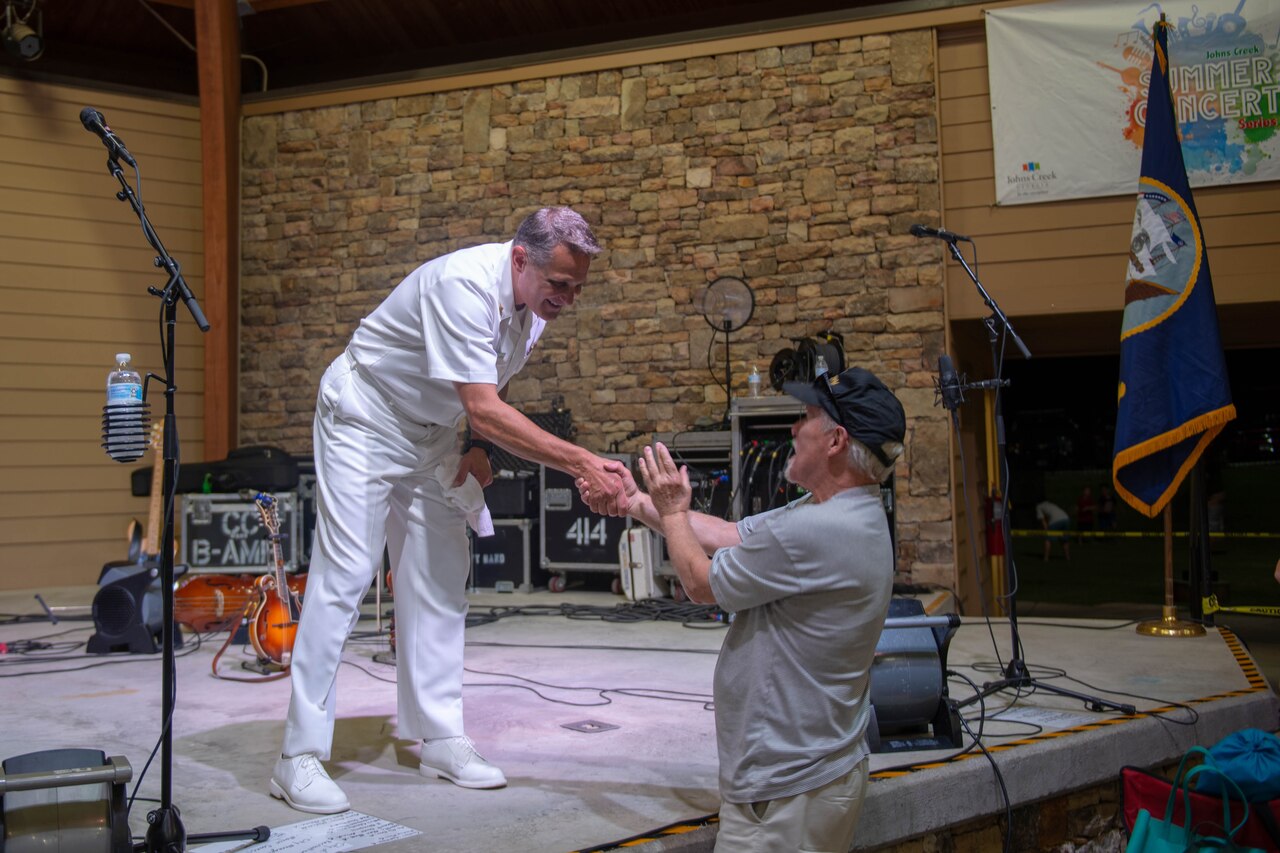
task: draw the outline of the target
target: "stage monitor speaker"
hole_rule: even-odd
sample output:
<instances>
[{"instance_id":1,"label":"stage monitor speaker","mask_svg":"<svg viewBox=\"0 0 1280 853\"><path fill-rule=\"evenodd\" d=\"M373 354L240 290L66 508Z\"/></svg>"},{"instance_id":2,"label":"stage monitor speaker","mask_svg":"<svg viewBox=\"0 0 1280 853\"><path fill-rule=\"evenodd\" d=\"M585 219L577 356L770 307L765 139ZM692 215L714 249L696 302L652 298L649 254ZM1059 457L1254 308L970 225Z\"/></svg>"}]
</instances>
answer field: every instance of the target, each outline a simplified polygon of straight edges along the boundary
<instances>
[{"instance_id":1,"label":"stage monitor speaker","mask_svg":"<svg viewBox=\"0 0 1280 853\"><path fill-rule=\"evenodd\" d=\"M871 674L870 697L872 705L868 736L869 747L873 753L952 748L960 746L961 728L958 713L948 697L945 676L947 647L960 621L957 616L926 617L920 600L912 598L895 598L891 600L885 629L878 640Z\"/></svg>"},{"instance_id":2,"label":"stage monitor speaker","mask_svg":"<svg viewBox=\"0 0 1280 853\"><path fill-rule=\"evenodd\" d=\"M157 567L145 564L107 566L99 579L100 587L92 602L92 616L96 633L89 638L86 651L91 654L126 652L138 654L152 654L160 651L163 637L163 605ZM175 626L175 647L183 645L180 630ZM186 567L175 567L175 578L185 571Z\"/></svg>"},{"instance_id":3,"label":"stage monitor speaker","mask_svg":"<svg viewBox=\"0 0 1280 853\"><path fill-rule=\"evenodd\" d=\"M127 759L120 756L106 757L102 751L89 749L56 749L25 754L4 760L0 783L0 853L41 853L60 850L81 853L125 853L133 849L127 817L125 785L133 775Z\"/></svg>"}]
</instances>

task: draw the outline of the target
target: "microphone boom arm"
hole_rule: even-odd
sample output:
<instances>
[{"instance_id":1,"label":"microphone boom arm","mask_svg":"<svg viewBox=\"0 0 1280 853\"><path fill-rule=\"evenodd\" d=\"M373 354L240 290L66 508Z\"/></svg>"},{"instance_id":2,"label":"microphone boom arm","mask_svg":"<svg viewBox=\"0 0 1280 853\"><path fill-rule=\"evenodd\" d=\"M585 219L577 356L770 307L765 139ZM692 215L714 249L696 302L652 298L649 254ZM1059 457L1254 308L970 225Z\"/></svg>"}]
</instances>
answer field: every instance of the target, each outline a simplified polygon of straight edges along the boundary
<instances>
[{"instance_id":1,"label":"microphone boom arm","mask_svg":"<svg viewBox=\"0 0 1280 853\"><path fill-rule=\"evenodd\" d=\"M985 289L977 276L967 263L955 242L947 242L948 248L952 255L961 265L977 289L985 305L992 311L992 315L1008 333L1021 353L1025 358L1030 359L1032 355L1016 332L1008 319L993 299Z\"/></svg>"},{"instance_id":2,"label":"microphone boom arm","mask_svg":"<svg viewBox=\"0 0 1280 853\"><path fill-rule=\"evenodd\" d=\"M116 195L118 200L128 202L137 216L147 240L157 253L154 264L168 272L169 279L163 291L153 288L148 289L156 295L162 295L167 303L180 296L201 332L209 332L210 326L196 298L182 276L178 262L168 253L151 224L142 205L125 177L124 172L115 158L109 156L107 162L108 170L118 181L122 188Z\"/></svg>"}]
</instances>

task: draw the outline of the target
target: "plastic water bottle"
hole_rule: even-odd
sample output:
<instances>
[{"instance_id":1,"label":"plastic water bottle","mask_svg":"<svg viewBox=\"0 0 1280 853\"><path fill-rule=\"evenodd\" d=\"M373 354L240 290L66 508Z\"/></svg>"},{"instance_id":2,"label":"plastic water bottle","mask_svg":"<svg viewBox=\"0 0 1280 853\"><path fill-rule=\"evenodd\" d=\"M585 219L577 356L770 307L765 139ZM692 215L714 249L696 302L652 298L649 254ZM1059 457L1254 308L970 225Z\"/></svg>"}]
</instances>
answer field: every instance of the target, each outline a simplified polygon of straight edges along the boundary
<instances>
[{"instance_id":1,"label":"plastic water bottle","mask_svg":"<svg viewBox=\"0 0 1280 853\"><path fill-rule=\"evenodd\" d=\"M141 457L146 448L147 437L144 420L145 410L141 375L130 366L131 353L119 353L115 356L116 366L107 376L107 404L104 409L103 426L104 446L112 459L124 463L135 461Z\"/></svg>"},{"instance_id":2,"label":"plastic water bottle","mask_svg":"<svg viewBox=\"0 0 1280 853\"><path fill-rule=\"evenodd\" d=\"M761 394L761 389L762 379L757 367L753 364L748 379L749 395L753 398L758 398Z\"/></svg>"},{"instance_id":3,"label":"plastic water bottle","mask_svg":"<svg viewBox=\"0 0 1280 853\"><path fill-rule=\"evenodd\" d=\"M814 380L820 378L828 373L828 366L823 355L819 354L816 357L814 365Z\"/></svg>"}]
</instances>

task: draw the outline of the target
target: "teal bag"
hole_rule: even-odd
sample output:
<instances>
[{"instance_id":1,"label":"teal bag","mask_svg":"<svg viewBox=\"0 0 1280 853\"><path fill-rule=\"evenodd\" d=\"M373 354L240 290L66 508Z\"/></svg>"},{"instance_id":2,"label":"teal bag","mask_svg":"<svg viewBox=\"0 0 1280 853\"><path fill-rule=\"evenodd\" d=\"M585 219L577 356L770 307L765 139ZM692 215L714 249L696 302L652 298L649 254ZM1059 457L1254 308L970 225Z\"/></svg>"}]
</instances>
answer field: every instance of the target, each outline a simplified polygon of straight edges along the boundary
<instances>
[{"instance_id":1,"label":"teal bag","mask_svg":"<svg viewBox=\"0 0 1280 853\"><path fill-rule=\"evenodd\" d=\"M1214 766L1212 757L1206 749L1197 746L1189 749L1180 762L1170 793L1163 820L1156 819L1145 809L1141 809L1136 818L1125 853L1199 853L1203 851L1231 851L1235 853L1264 853L1257 848L1242 847L1234 842L1234 835L1248 822L1248 803L1237 785ZM1229 796L1223 796L1223 818L1221 828L1225 835L1209 835L1200 830L1206 826L1179 825L1175 820L1176 798L1180 790L1183 797L1182 819L1186 824L1191 813L1190 792L1192 779L1206 774L1215 774L1221 779L1224 790L1233 791L1242 803L1244 811L1240 821L1234 825L1231 821ZM1203 755L1204 763L1187 771L1186 766L1188 759L1195 754Z\"/></svg>"},{"instance_id":2,"label":"teal bag","mask_svg":"<svg viewBox=\"0 0 1280 853\"><path fill-rule=\"evenodd\" d=\"M1229 734L1209 748L1215 767L1235 782L1248 800L1255 803L1280 798L1280 740L1276 736L1254 728L1247 728ZM1199 778L1196 790L1220 796L1222 787L1217 776L1207 775Z\"/></svg>"}]
</instances>

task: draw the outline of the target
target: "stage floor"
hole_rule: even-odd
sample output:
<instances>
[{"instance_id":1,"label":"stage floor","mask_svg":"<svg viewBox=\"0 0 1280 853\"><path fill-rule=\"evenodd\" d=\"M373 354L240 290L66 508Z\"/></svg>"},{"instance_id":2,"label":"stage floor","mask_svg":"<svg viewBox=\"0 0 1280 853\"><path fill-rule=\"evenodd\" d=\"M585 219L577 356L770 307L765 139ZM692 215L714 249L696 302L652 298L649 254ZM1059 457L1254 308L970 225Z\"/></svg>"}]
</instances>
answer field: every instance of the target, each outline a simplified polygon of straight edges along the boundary
<instances>
[{"instance_id":1,"label":"stage floor","mask_svg":"<svg viewBox=\"0 0 1280 853\"><path fill-rule=\"evenodd\" d=\"M363 620L343 656L332 773L360 815L289 828L313 819L268 796L267 783L280 746L289 682L239 683L213 678L209 665L226 634L188 639L178 654L171 790L188 834L272 826L279 850L355 850L381 839L378 851L571 851L603 849L640 834L659 837L629 850L711 850L714 824L663 836L655 830L679 822L694 827L718 809L711 676L725 628L713 623L690 628L677 621L625 620L619 595L573 591L472 595L475 617L502 607L503 618L467 629L465 699L468 734L509 779L508 788L492 791L467 790L418 776L416 743L395 739L395 669L373 659L389 645L373 619ZM1175 759L1192 743L1210 744L1239 727L1277 728L1277 699L1241 642L1227 630L1189 639L1149 638L1122 621L1036 618L1020 622L1026 662L1041 682L1138 708L1137 716L1091 711L1083 701L1041 690L1019 696L1004 691L986 698L982 731L1014 806L1114 779L1123 765L1151 766ZM0 592L0 613L42 615L37 591L62 619L0 624L0 641L10 646L0 661L6 722L0 734L0 759L46 749L81 746L128 758L136 780L161 734L160 655L88 655L82 646L94 629L85 617L96 587ZM873 782L859 827L858 848L874 848L1005 810L1000 788L982 751L938 750L873 755ZM1007 622L965 619L950 645L949 668L979 684L995 679L1011 645ZM147 772L130 820L134 834L143 835L163 778L158 757ZM220 664L224 674L253 678L238 663L252 657L233 645ZM974 692L959 678L950 681L951 696L961 701ZM961 709L977 733L980 702ZM23 655L20 640L50 644ZM223 851L243 846L225 843L196 849Z\"/></svg>"}]
</instances>

